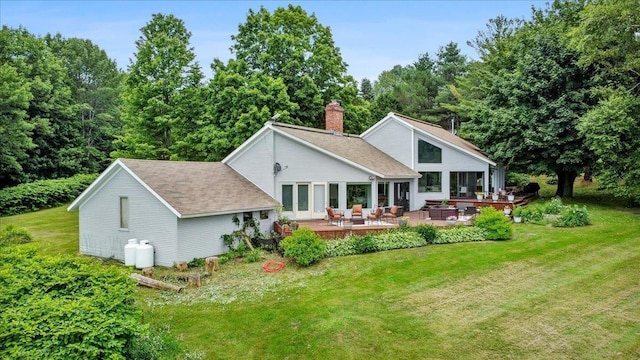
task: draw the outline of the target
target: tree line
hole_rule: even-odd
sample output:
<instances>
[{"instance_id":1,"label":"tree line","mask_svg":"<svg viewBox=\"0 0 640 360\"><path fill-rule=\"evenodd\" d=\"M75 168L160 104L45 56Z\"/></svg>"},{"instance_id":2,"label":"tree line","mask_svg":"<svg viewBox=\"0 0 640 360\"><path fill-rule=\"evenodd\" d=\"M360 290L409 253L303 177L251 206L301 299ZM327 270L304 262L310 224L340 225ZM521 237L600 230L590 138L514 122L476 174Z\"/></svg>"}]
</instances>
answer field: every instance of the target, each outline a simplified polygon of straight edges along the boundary
<instances>
[{"instance_id":1,"label":"tree line","mask_svg":"<svg viewBox=\"0 0 640 360\"><path fill-rule=\"evenodd\" d=\"M595 174L604 186L618 195L640 201L640 98L640 11L633 0L555 1L532 11L531 21L497 16L467 44L479 53L476 61L463 56L456 42L443 45L435 54L423 53L412 64L396 66L358 84L350 74L329 29L301 7L291 5L273 10L251 10L232 38L232 58L225 62L216 58L211 63L212 76L207 80L190 44L191 34L179 17L154 13L136 42L136 52L126 71L120 71L105 52L87 40L48 35L40 38L23 29L3 28L0 34L0 137L0 188L39 179L64 177L103 170L114 157L211 161L221 160L277 114L280 122L323 128L324 105L337 98L345 109L345 131L358 134L392 111L458 130L459 135L475 143L509 171L558 175L557 196L573 196L573 182L580 173Z\"/></svg>"}]
</instances>

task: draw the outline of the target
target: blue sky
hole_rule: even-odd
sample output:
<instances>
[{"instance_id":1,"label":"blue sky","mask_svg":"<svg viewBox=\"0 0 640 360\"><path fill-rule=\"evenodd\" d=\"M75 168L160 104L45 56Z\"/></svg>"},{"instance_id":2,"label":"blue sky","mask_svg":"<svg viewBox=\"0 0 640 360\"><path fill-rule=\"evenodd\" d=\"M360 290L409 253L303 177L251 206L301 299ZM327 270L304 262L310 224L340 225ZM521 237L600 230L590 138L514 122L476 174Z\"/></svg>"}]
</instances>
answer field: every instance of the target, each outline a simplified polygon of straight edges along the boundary
<instances>
[{"instance_id":1,"label":"blue sky","mask_svg":"<svg viewBox=\"0 0 640 360\"><path fill-rule=\"evenodd\" d=\"M278 7L285 7L290 3L301 6L309 14L314 13L322 25L330 27L336 44L348 66L348 73L360 81L364 76L374 81L382 71L390 69L395 65L407 65L416 60L420 54L427 52L434 55L439 48L452 41L457 43L465 55L476 59L475 51L466 45L466 40L472 40L480 30L484 30L489 19L502 15L512 18L530 18L532 5L538 8L545 7L545 1L524 0L520 1L292 1L157 1L79 1L56 1L0 0L0 24L15 28L21 25L33 34L43 36L48 33L59 33L65 38L76 37L90 40L105 51L122 69L126 69L136 50L135 42L140 36L140 29L151 20L151 16L156 13L171 14L183 20L188 30L192 33L191 44L206 75L210 75L209 66L214 58L230 59L231 35L236 34L239 24L244 23L249 9L258 10L262 5L271 11Z\"/></svg>"}]
</instances>

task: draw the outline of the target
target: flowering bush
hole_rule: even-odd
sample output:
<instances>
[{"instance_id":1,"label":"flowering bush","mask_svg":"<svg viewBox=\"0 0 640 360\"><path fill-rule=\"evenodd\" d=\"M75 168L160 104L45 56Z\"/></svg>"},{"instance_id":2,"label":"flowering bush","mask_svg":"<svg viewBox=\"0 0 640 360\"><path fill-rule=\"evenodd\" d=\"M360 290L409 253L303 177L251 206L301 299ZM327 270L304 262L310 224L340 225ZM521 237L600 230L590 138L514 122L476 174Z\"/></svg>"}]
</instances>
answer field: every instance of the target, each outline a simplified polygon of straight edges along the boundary
<instances>
[{"instance_id":1,"label":"flowering bush","mask_svg":"<svg viewBox=\"0 0 640 360\"><path fill-rule=\"evenodd\" d=\"M449 216L446 219L446 220L451 221L457 220L457 217L453 215Z\"/></svg>"}]
</instances>

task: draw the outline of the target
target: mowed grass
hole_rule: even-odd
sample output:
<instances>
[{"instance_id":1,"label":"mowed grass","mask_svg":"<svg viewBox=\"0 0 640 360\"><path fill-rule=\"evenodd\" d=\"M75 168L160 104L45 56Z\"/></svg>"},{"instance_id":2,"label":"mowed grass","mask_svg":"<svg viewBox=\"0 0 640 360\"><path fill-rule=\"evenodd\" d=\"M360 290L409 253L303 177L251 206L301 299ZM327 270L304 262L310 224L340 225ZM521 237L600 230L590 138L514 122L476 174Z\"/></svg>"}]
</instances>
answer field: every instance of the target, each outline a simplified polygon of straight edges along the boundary
<instances>
[{"instance_id":1,"label":"mowed grass","mask_svg":"<svg viewBox=\"0 0 640 360\"><path fill-rule=\"evenodd\" d=\"M639 359L640 353L640 217L628 209L614 208L580 194L578 202L587 204L594 224L586 227L565 229L525 224L516 224L514 238L508 241L425 246L421 248L326 259L309 268L301 269L289 263L281 273L263 273L260 264L224 264L219 272L204 281L205 286L178 294L140 288L140 301L146 320L156 328L168 328L188 352L204 354L207 359L579 359ZM52 208L51 233L64 234L56 228L74 214L57 213ZM31 226L46 234L46 224L31 219L21 223L36 235ZM600 194L589 184L576 188L582 194ZM51 234L48 241L42 241L44 250L56 242ZM70 234L76 247L67 253L77 254L77 234ZM68 241L65 234L59 241L66 250ZM548 188L544 185L541 195L546 196Z\"/></svg>"},{"instance_id":2,"label":"mowed grass","mask_svg":"<svg viewBox=\"0 0 640 360\"><path fill-rule=\"evenodd\" d=\"M66 212L67 205L63 206L14 216L0 217L0 229L9 224L13 224L17 226L26 228L31 234L38 245L42 253L52 255L72 254L74 255L79 253L78 218L78 212Z\"/></svg>"}]
</instances>

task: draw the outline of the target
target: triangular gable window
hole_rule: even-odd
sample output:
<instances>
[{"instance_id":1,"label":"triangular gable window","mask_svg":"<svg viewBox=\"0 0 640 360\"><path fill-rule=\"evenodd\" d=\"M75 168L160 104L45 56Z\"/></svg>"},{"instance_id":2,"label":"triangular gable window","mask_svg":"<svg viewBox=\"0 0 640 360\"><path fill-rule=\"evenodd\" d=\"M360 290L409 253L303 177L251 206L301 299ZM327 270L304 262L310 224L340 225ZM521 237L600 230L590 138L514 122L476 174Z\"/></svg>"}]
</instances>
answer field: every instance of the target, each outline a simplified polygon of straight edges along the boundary
<instances>
[{"instance_id":1,"label":"triangular gable window","mask_svg":"<svg viewBox=\"0 0 640 360\"><path fill-rule=\"evenodd\" d=\"M441 148L440 148L420 139L418 142L418 163L442 163L442 152Z\"/></svg>"}]
</instances>

